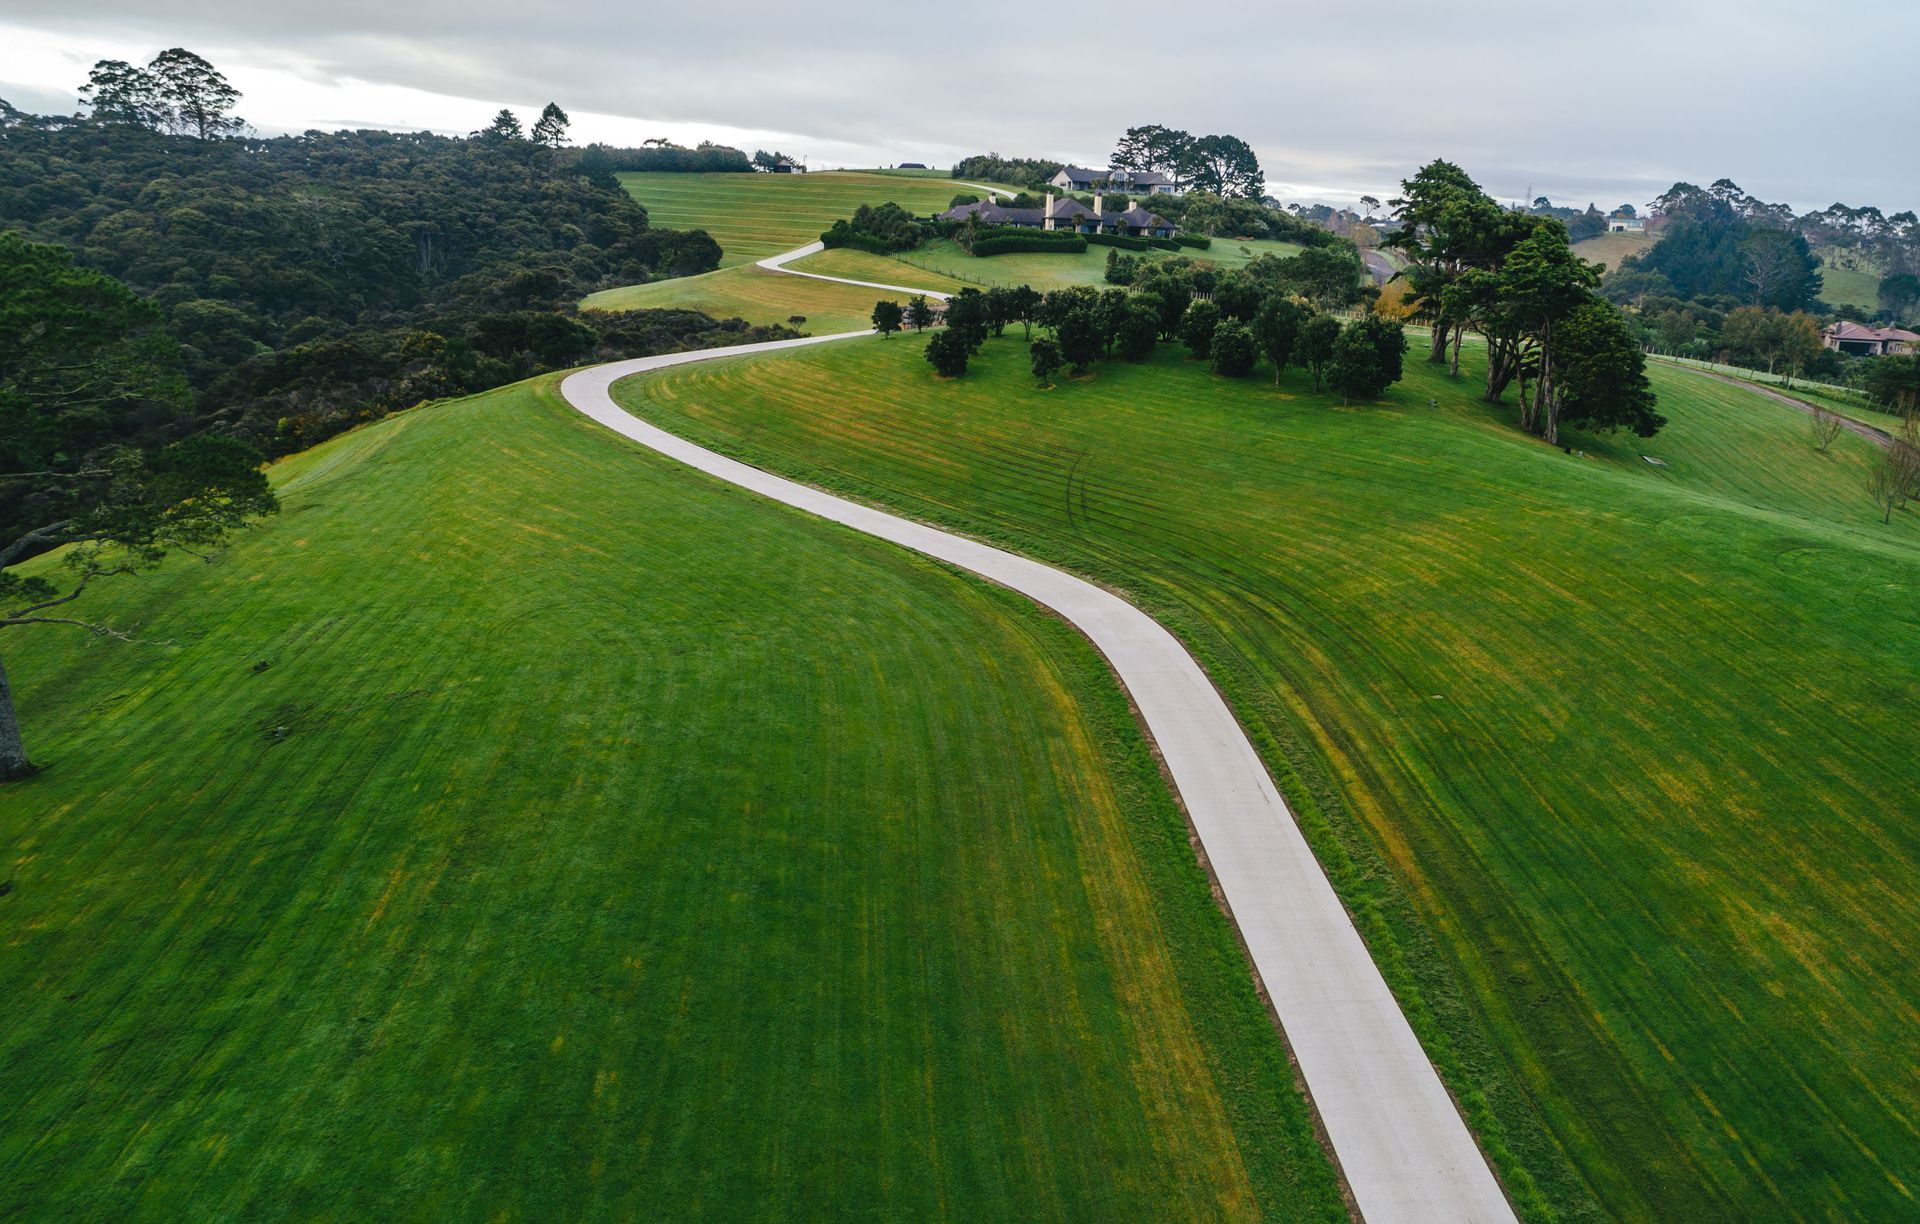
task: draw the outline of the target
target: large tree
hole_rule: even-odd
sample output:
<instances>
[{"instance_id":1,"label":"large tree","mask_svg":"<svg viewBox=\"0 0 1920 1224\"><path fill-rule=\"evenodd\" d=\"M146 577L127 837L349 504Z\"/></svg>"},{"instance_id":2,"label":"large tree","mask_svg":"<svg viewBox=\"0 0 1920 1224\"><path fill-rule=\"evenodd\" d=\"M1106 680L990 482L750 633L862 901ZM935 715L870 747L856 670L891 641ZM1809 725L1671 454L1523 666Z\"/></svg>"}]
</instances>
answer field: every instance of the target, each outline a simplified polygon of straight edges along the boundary
<instances>
[{"instance_id":1,"label":"large tree","mask_svg":"<svg viewBox=\"0 0 1920 1224\"><path fill-rule=\"evenodd\" d=\"M1406 254L1410 267L1400 274L1411 284L1420 319L1431 326L1429 361L1436 364L1446 362L1450 344L1456 344L1470 321L1466 311L1469 299L1447 293L1452 285L1470 270L1493 271L1502 257L1537 219L1502 210L1459 166L1437 158L1402 183L1403 196L1389 202L1400 227L1387 237L1386 244Z\"/></svg>"},{"instance_id":2,"label":"large tree","mask_svg":"<svg viewBox=\"0 0 1920 1224\"><path fill-rule=\"evenodd\" d=\"M67 251L0 234L0 629L59 624L109 636L124 636L109 625L75 617L68 609L96 580L150 569L176 548L203 553L248 519L277 508L254 450L234 438L189 432L185 384L178 371L178 347L164 335L158 309L107 275L74 267ZM5 671L0 665L0 781L31 773ZM57 564L43 554L65 548Z\"/></svg>"},{"instance_id":3,"label":"large tree","mask_svg":"<svg viewBox=\"0 0 1920 1224\"><path fill-rule=\"evenodd\" d=\"M1144 172L1158 172L1178 179L1185 170L1194 138L1187 132L1158 125L1145 125L1128 128L1119 141L1110 159L1112 168Z\"/></svg>"},{"instance_id":4,"label":"large tree","mask_svg":"<svg viewBox=\"0 0 1920 1224\"><path fill-rule=\"evenodd\" d=\"M241 95L210 62L182 48L172 48L158 54L149 64L147 70L154 80L156 94L166 109L171 131L177 135L191 135L203 140L236 133L244 127L243 122L230 114Z\"/></svg>"},{"instance_id":5,"label":"large tree","mask_svg":"<svg viewBox=\"0 0 1920 1224\"><path fill-rule=\"evenodd\" d=\"M165 114L165 107L158 96L156 82L149 72L124 61L104 60L96 63L90 71L88 81L78 91L81 98L89 104L92 118L100 122L154 129L160 126Z\"/></svg>"},{"instance_id":6,"label":"large tree","mask_svg":"<svg viewBox=\"0 0 1920 1224\"><path fill-rule=\"evenodd\" d=\"M1656 410L1656 399L1645 373L1645 357L1629 320L1610 304L1596 299L1579 306L1558 324L1552 349L1558 404L1550 413L1545 437L1556 442L1559 423L1590 430L1626 429L1641 437L1652 437L1666 421Z\"/></svg>"},{"instance_id":7,"label":"large tree","mask_svg":"<svg viewBox=\"0 0 1920 1224\"><path fill-rule=\"evenodd\" d=\"M534 143L550 149L557 149L566 144L570 118L556 103L548 102L531 130L531 137Z\"/></svg>"},{"instance_id":8,"label":"large tree","mask_svg":"<svg viewBox=\"0 0 1920 1224\"><path fill-rule=\"evenodd\" d=\"M1556 221L1542 222L1506 259L1499 275L1500 316L1507 331L1530 349L1531 360L1521 370L1521 427L1540 433L1549 442L1557 441L1561 399L1557 382L1555 341L1561 324L1576 310L1594 300L1599 278L1597 268L1572 252L1564 230Z\"/></svg>"},{"instance_id":9,"label":"large tree","mask_svg":"<svg viewBox=\"0 0 1920 1224\"><path fill-rule=\"evenodd\" d=\"M1196 189L1227 197L1239 197L1258 201L1265 192L1264 175L1256 155L1245 141L1229 135L1208 135L1194 139L1184 155L1182 178Z\"/></svg>"}]
</instances>

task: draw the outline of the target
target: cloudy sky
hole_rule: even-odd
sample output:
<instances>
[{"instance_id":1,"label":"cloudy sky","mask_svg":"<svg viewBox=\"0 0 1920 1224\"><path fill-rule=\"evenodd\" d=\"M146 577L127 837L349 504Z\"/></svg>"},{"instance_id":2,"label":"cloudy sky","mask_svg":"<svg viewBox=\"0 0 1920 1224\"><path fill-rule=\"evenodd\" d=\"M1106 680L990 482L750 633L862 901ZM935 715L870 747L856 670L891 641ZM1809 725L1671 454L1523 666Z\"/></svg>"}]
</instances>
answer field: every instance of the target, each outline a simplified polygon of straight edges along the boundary
<instances>
[{"instance_id":1,"label":"cloudy sky","mask_svg":"<svg viewBox=\"0 0 1920 1224\"><path fill-rule=\"evenodd\" d=\"M1441 155L1461 163L1500 199L1546 194L1559 203L1643 203L1674 181L1730 177L1758 196L1808 209L1839 200L1896 210L1920 207L1920 160L1914 157L1920 5L1849 0L1674 0L1628 3L1493 0L1298 4L1220 0L1200 8L1117 0L1081 26L1058 9L1043 24L1033 5L977 0L962 5L726 0L579 0L567 5L481 0L199 0L0 0L0 95L25 109L68 112L88 66L99 57L142 61L172 44L205 54L246 94L240 113L263 132L356 126L465 132L505 104L530 116L549 99L573 113L575 140L632 143L653 135L779 148L821 166L948 162L978 150L1099 162L1124 126L1145 122L1243 136L1257 149L1275 195L1344 204L1367 192L1384 197L1421 161Z\"/></svg>"}]
</instances>

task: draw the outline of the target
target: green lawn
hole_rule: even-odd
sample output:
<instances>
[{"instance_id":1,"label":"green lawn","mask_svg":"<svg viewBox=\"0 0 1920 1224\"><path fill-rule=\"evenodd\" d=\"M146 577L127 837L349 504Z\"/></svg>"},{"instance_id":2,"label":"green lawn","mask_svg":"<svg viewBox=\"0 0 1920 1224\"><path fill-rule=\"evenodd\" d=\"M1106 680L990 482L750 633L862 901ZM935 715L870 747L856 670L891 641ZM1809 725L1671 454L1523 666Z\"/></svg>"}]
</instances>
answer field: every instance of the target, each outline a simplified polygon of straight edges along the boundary
<instances>
[{"instance_id":1,"label":"green lawn","mask_svg":"<svg viewBox=\"0 0 1920 1224\"><path fill-rule=\"evenodd\" d=\"M1610 271L1622 261L1628 255L1644 255L1659 241L1655 235L1607 232L1572 245L1574 252L1589 261L1602 263Z\"/></svg>"},{"instance_id":2,"label":"green lawn","mask_svg":"<svg viewBox=\"0 0 1920 1224\"><path fill-rule=\"evenodd\" d=\"M722 319L740 317L751 323L793 326L806 333L823 335L868 328L874 304L884 297L904 303L912 295L830 283L766 270L749 265L691 277L677 278L601 291L589 296L580 305L586 310L691 309ZM928 287L962 288L958 283L927 276ZM899 272L897 266L879 256L866 256L888 271ZM820 268L832 275L856 275Z\"/></svg>"},{"instance_id":3,"label":"green lawn","mask_svg":"<svg viewBox=\"0 0 1920 1224\"><path fill-rule=\"evenodd\" d=\"M855 171L834 171L799 175L735 174L625 173L618 175L625 189L647 208L651 223L665 228L706 230L723 247L723 268L748 263L817 240L834 220L851 215L859 205L893 202L921 216L945 209L954 195L967 189L951 180Z\"/></svg>"},{"instance_id":4,"label":"green lawn","mask_svg":"<svg viewBox=\"0 0 1920 1224\"><path fill-rule=\"evenodd\" d=\"M10 1219L1005 1219L1338 1218L1342 1208L1278 1039L1120 691L1089 645L1021 599L895 549L728 489L615 438L558 403L550 380L388 418L276 467L285 508L211 566L188 560L88 595L88 611L138 634L136 645L48 629L9 633L7 661L42 775L0 791L6 954L0 957L0 1215Z\"/></svg>"},{"instance_id":5,"label":"green lawn","mask_svg":"<svg viewBox=\"0 0 1920 1224\"><path fill-rule=\"evenodd\" d=\"M950 241L936 240L922 248L891 257L894 261L908 266L892 279L903 284L902 277L918 277L909 283L940 287L939 277L979 285L1029 285L1041 291L1083 285L1104 287L1108 252L1117 248L1093 245L1083 254L1021 253L975 258ZM1215 238L1210 250L1186 249L1177 254L1197 260L1209 260L1225 268L1240 267L1259 255L1270 254L1282 257L1298 253L1302 248L1294 244L1264 240ZM1152 250L1145 252L1126 252L1150 261L1177 257L1176 253ZM815 255L792 266L815 269Z\"/></svg>"},{"instance_id":6,"label":"green lawn","mask_svg":"<svg viewBox=\"0 0 1920 1224\"><path fill-rule=\"evenodd\" d=\"M1877 308L1879 286L1882 278L1878 272L1864 265L1849 268L1831 266L1823 261L1820 271L1822 285L1820 299L1832 305L1849 305L1872 309Z\"/></svg>"},{"instance_id":7,"label":"green lawn","mask_svg":"<svg viewBox=\"0 0 1920 1224\"><path fill-rule=\"evenodd\" d=\"M1012 337L989 343L963 381L936 382L911 338L686 367L621 388L636 412L754 462L1005 543L1110 583L1161 615L1204 659L1268 758L1429 1047L1510 1175L1523 1168L1562 1213L1653 1220L1909 1217L1920 1176L1920 1080L1911 1073L1920 984L1920 803L1913 791L1920 692L1920 514L1883 529L1861 487L1873 450L1851 434L1815 455L1801 414L1745 390L1661 366L1652 372L1672 424L1656 439L1570 437L1582 458L1525 439L1495 410L1458 385L1417 360L1383 404L1342 409L1289 374L1286 386L1219 380L1166 347L1150 366L1109 365L1043 393L1025 373L1025 346Z\"/></svg>"}]
</instances>

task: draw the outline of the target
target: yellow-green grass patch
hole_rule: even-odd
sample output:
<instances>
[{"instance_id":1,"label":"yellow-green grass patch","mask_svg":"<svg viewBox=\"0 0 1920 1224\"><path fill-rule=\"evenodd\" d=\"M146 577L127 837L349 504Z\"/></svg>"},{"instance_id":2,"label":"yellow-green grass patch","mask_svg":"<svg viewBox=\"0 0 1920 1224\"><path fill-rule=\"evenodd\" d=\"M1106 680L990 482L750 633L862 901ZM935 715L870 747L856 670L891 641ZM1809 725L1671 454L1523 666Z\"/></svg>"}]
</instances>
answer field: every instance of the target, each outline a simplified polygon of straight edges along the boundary
<instances>
[{"instance_id":1,"label":"yellow-green grass patch","mask_svg":"<svg viewBox=\"0 0 1920 1224\"><path fill-rule=\"evenodd\" d=\"M840 171L792 175L751 173L729 174L627 173L618 176L625 189L647 209L651 223L667 229L703 229L722 245L724 268L749 263L814 241L837 219L850 216L859 205L893 202L920 216L946 209L953 196L968 189L953 181L854 171Z\"/></svg>"},{"instance_id":2,"label":"yellow-green grass patch","mask_svg":"<svg viewBox=\"0 0 1920 1224\"><path fill-rule=\"evenodd\" d=\"M1607 232L1572 245L1573 251L1586 260L1603 264L1608 270L1612 270L1628 255L1643 255L1655 245L1658 237L1645 234Z\"/></svg>"},{"instance_id":3,"label":"yellow-green grass patch","mask_svg":"<svg viewBox=\"0 0 1920 1224\"><path fill-rule=\"evenodd\" d=\"M682 309L699 311L719 319L740 318L754 324L791 326L813 335L868 329L873 307L881 298L905 303L911 295L837 284L771 271L750 265L689 277L671 279L602 291L586 298L580 305L586 310Z\"/></svg>"}]
</instances>

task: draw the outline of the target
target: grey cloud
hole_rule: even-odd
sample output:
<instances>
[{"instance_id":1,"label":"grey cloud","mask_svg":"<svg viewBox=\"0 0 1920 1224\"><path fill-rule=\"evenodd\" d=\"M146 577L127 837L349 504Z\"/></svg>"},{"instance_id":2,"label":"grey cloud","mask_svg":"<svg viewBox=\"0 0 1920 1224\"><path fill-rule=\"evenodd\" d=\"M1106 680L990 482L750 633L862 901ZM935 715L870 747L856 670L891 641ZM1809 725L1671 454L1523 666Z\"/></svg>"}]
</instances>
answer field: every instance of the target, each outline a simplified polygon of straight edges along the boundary
<instances>
[{"instance_id":1,"label":"grey cloud","mask_svg":"<svg viewBox=\"0 0 1920 1224\"><path fill-rule=\"evenodd\" d=\"M1109 8L1063 42L1033 35L1033 6L994 0L963 6L613 3L589 0L554 9L492 2L410 4L257 0L233 8L172 0L91 0L83 18L49 0L7 0L11 20L49 28L140 34L230 57L308 62L312 71L529 106L554 98L570 109L779 131L887 161L936 148L1099 158L1126 124L1151 121L1245 136L1262 154L1272 180L1388 187L1432 155L1456 159L1502 197L1534 192L1606 204L1650 196L1677 178L1733 177L1755 193L1811 207L1839 198L1895 209L1920 204L1920 172L1901 150L1905 134L1878 118L1912 114L1917 93L1908 63L1920 35L1920 10L1900 6L1723 0L1621 7L1499 0L1451 9L1392 0L1365 6L1279 5L1233 0L1170 16L1165 2ZM1871 18L1873 37L1861 38L1852 10Z\"/></svg>"}]
</instances>

